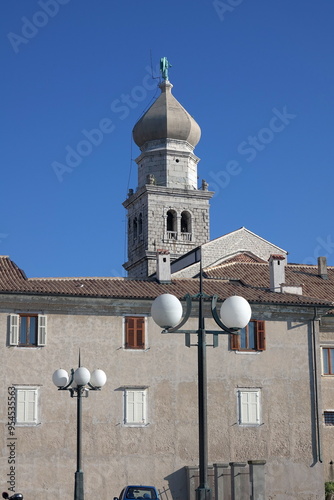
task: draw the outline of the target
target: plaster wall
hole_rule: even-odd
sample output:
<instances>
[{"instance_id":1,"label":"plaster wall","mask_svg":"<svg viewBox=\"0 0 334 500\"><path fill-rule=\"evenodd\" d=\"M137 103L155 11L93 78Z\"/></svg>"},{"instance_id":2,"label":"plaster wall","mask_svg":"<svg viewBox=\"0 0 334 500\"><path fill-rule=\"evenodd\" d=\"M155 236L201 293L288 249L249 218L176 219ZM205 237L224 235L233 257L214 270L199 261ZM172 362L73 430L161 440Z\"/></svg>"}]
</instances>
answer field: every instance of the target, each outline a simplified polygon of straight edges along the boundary
<instances>
[{"instance_id":1,"label":"plaster wall","mask_svg":"<svg viewBox=\"0 0 334 500\"><path fill-rule=\"evenodd\" d=\"M186 496L184 467L198 465L197 424L197 352L195 347L185 348L183 334L163 334L148 316L150 301L55 298L21 297L0 300L0 329L2 333L0 374L3 382L1 386L2 458L0 462L4 489L9 466L8 462L7 399L8 387L23 384L40 386L40 425L16 428L16 491L22 491L29 499L70 498L73 490L76 454L76 400L70 398L67 391L57 391L51 380L54 370L77 368L79 347L82 364L91 371L99 367L107 373L108 382L101 392L91 392L88 398L83 400L83 454L86 496L112 497L118 495L122 487L129 483L154 484L162 492L161 499L185 500ZM269 499L322 499L323 484L322 469L317 460L314 443L315 438L310 377L309 340L309 326L297 319L293 321L266 320L267 350L255 353L237 353L230 350L228 336L221 335L218 349L208 348L208 393L209 463L266 459L266 489ZM47 346L39 348L8 347L5 340L8 326L8 313L21 310L46 313L48 317ZM123 421L123 387L148 387L148 424L143 427L126 427ZM261 392L261 425L243 427L238 424L237 388L258 388ZM124 312L147 315L147 346L142 352L123 349L123 317ZM197 318L189 319L188 328L196 328ZM208 320L207 328L215 328Z\"/></svg>"}]
</instances>

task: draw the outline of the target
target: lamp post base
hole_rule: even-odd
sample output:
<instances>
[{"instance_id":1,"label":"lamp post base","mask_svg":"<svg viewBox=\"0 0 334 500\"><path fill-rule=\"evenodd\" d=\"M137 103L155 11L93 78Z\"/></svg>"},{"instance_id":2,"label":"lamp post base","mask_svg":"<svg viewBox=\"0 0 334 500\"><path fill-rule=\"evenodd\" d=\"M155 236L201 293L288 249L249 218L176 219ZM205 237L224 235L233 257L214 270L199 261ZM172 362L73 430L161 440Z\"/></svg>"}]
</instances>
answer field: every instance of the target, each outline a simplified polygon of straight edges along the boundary
<instances>
[{"instance_id":1,"label":"lamp post base","mask_svg":"<svg viewBox=\"0 0 334 500\"><path fill-rule=\"evenodd\" d=\"M210 488L202 487L198 487L196 490L196 500L211 500L211 490Z\"/></svg>"},{"instance_id":2,"label":"lamp post base","mask_svg":"<svg viewBox=\"0 0 334 500\"><path fill-rule=\"evenodd\" d=\"M75 485L74 496L74 500L84 500L84 478L83 471L76 471L75 474Z\"/></svg>"}]
</instances>

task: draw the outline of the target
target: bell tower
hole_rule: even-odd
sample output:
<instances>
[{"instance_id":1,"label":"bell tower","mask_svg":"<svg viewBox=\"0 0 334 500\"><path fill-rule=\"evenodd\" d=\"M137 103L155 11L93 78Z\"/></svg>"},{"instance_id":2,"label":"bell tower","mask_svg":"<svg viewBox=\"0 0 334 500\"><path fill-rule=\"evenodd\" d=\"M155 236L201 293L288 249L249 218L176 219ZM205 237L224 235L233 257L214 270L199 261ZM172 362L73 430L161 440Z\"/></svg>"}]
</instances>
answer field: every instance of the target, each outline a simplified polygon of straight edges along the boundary
<instances>
[{"instance_id":1,"label":"bell tower","mask_svg":"<svg viewBox=\"0 0 334 500\"><path fill-rule=\"evenodd\" d=\"M148 110L139 120L133 128L133 138L141 152L136 161L138 168L138 186L136 191L129 190L128 197L123 204L127 211L128 227L128 261L123 265L131 278L144 278L156 272L156 252L160 249L169 250L172 261L196 247L209 241L209 201L214 192L208 192L208 184L203 180L199 189L197 185L197 166L199 159L194 153L194 149L199 141L201 133L199 126L171 93L173 86L168 79L168 62L166 58L161 58L161 66L163 80L160 86L161 94Z\"/></svg>"}]
</instances>

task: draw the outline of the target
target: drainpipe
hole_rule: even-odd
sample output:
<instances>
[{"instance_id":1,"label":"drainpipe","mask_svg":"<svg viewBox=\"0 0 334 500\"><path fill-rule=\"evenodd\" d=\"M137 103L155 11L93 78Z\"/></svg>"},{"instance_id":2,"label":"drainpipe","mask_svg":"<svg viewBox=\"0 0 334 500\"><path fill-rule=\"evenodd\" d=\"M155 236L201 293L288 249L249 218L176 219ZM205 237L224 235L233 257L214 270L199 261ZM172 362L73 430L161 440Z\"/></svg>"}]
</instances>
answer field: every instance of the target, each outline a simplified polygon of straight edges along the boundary
<instances>
[{"instance_id":1,"label":"drainpipe","mask_svg":"<svg viewBox=\"0 0 334 500\"><path fill-rule=\"evenodd\" d=\"M314 403L316 432L317 452L317 458L321 464L322 462L322 449L321 430L319 410L319 399L318 380L317 357L317 343L318 329L319 321L317 313L317 309L315 306L314 311L314 317L312 321L312 349L313 367L314 389Z\"/></svg>"}]
</instances>

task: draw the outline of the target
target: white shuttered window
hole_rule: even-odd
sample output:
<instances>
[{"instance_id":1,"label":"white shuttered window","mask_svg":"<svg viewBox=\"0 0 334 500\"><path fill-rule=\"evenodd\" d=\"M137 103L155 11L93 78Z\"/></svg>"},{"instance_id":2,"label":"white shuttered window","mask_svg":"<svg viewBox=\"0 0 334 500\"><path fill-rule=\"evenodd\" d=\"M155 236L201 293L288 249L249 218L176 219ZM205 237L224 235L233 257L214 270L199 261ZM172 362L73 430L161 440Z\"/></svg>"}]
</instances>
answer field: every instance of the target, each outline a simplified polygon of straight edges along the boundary
<instances>
[{"instance_id":1,"label":"white shuttered window","mask_svg":"<svg viewBox=\"0 0 334 500\"><path fill-rule=\"evenodd\" d=\"M145 425L147 420L146 415L147 415L146 406L146 389L132 389L130 388L125 390L124 396L125 398L125 414L124 423L130 425Z\"/></svg>"},{"instance_id":2,"label":"white shuttered window","mask_svg":"<svg viewBox=\"0 0 334 500\"><path fill-rule=\"evenodd\" d=\"M19 315L15 314L11 314L9 318L9 344L12 345L18 345L19 333Z\"/></svg>"},{"instance_id":3,"label":"white shuttered window","mask_svg":"<svg viewBox=\"0 0 334 500\"><path fill-rule=\"evenodd\" d=\"M42 314L30 314L23 313L19 314L9 314L9 345L14 346L29 347L44 346L46 345L47 329L47 316Z\"/></svg>"},{"instance_id":4,"label":"white shuttered window","mask_svg":"<svg viewBox=\"0 0 334 500\"><path fill-rule=\"evenodd\" d=\"M260 425L260 389L239 389L238 392L238 402L239 424L244 425Z\"/></svg>"},{"instance_id":5,"label":"white shuttered window","mask_svg":"<svg viewBox=\"0 0 334 500\"><path fill-rule=\"evenodd\" d=\"M38 388L34 387L16 387L16 424L34 425L38 424Z\"/></svg>"}]
</instances>

